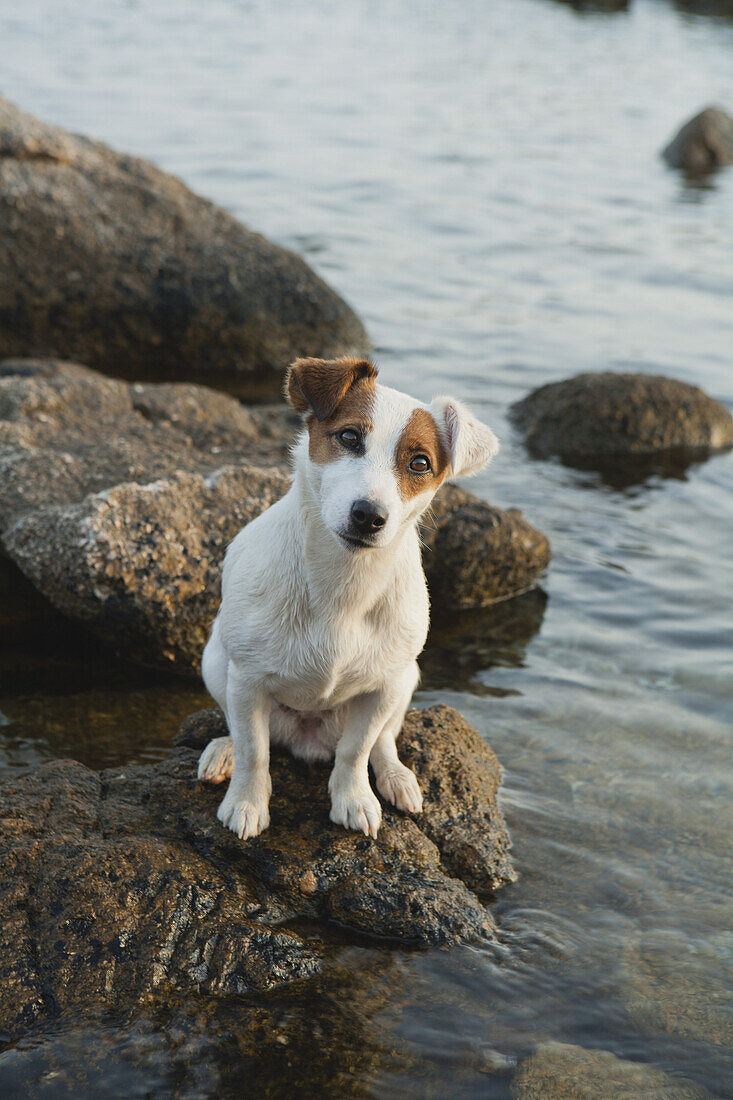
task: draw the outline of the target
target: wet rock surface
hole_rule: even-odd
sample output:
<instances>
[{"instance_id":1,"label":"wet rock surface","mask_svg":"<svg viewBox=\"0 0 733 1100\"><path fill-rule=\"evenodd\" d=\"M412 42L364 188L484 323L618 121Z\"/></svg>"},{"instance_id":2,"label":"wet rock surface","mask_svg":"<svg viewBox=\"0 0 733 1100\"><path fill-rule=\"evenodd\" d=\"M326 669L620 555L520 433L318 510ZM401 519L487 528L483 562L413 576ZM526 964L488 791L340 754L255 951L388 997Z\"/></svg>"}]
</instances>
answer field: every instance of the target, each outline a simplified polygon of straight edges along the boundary
<instances>
[{"instance_id":1,"label":"wet rock surface","mask_svg":"<svg viewBox=\"0 0 733 1100\"><path fill-rule=\"evenodd\" d=\"M603 468L608 461L641 460L648 456L667 456L671 463L685 464L733 446L733 418L726 408L696 387L661 376L604 372L583 374L570 379L540 387L512 407L513 420L523 434L529 451L537 457L557 456L567 464Z\"/></svg>"},{"instance_id":2,"label":"wet rock surface","mask_svg":"<svg viewBox=\"0 0 733 1100\"><path fill-rule=\"evenodd\" d=\"M0 362L0 544L36 588L66 615L84 624L123 656L141 662L195 672L220 598L220 572L226 546L238 530L288 490L287 453L300 420L283 406L244 407L232 398L192 383L131 384L107 378L79 365L50 360L16 360ZM447 486L434 506L434 519L425 528L425 567L436 609L481 606L528 589L549 560L549 543L513 509L503 513L454 486Z\"/></svg>"},{"instance_id":3,"label":"wet rock surface","mask_svg":"<svg viewBox=\"0 0 733 1100\"><path fill-rule=\"evenodd\" d=\"M496 800L501 768L491 750L457 712L443 706L408 713L401 737L402 758L417 769L426 802L425 814L413 820L387 808L377 842L329 823L326 766L307 766L283 754L272 755L272 825L263 835L244 844L218 823L215 810L224 792L196 782L199 748L226 731L219 711L202 711L185 721L173 752L162 762L94 772L73 761L54 761L0 788L1 911L0 966L4 994L0 1008L0 1026L12 1034L89 1011L129 1011L142 1004L170 1005L180 993L216 997L245 996L315 976L323 967L331 921L354 932L419 944L448 944L490 937L493 923L483 901L514 876L509 857L509 841ZM308 921L307 935L295 930Z\"/></svg>"},{"instance_id":4,"label":"wet rock surface","mask_svg":"<svg viewBox=\"0 0 733 1100\"><path fill-rule=\"evenodd\" d=\"M662 155L670 166L684 171L692 176L703 175L722 167L733 164L733 117L721 108L709 106L685 124L664 149ZM733 5L729 5L729 13L733 13Z\"/></svg>"},{"instance_id":5,"label":"wet rock surface","mask_svg":"<svg viewBox=\"0 0 733 1100\"><path fill-rule=\"evenodd\" d=\"M705 1100L711 1096L705 1089L690 1082L674 1077L651 1065L623 1060L606 1051L588 1050L578 1046L553 1042L540 1044L531 1056L521 1063L512 1081L511 1093L515 1100L606 1100L610 1098L628 1100Z\"/></svg>"},{"instance_id":6,"label":"wet rock surface","mask_svg":"<svg viewBox=\"0 0 733 1100\"><path fill-rule=\"evenodd\" d=\"M299 257L251 231L225 211L188 190L182 182L138 158L116 152L105 145L45 124L0 97L0 355L51 355L75 358L118 375L123 369L138 377L239 377L276 393L286 364L298 354L330 357L369 350L369 341L358 317Z\"/></svg>"}]
</instances>

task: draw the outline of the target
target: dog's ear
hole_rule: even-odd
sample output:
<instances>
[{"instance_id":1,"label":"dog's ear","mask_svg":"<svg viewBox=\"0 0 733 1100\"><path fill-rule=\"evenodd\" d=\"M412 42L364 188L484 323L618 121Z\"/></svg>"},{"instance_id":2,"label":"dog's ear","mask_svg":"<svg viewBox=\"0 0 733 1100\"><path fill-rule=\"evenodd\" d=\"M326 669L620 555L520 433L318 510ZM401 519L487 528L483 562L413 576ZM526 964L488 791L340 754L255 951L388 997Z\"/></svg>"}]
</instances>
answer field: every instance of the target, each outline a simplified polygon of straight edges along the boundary
<instances>
[{"instance_id":1,"label":"dog's ear","mask_svg":"<svg viewBox=\"0 0 733 1100\"><path fill-rule=\"evenodd\" d=\"M376 379L377 369L369 360L347 357L335 360L326 360L314 358L297 359L289 368L285 384L285 396L294 409L301 413L312 412L320 422L331 416L351 387L362 381Z\"/></svg>"},{"instance_id":2,"label":"dog's ear","mask_svg":"<svg viewBox=\"0 0 733 1100\"><path fill-rule=\"evenodd\" d=\"M476 473L491 461L498 451L499 447L498 439L490 428L477 420L468 408L460 402L447 396L441 396L433 399L432 406L438 424L442 426L443 435L451 458L452 472L454 476L466 476Z\"/></svg>"}]
</instances>

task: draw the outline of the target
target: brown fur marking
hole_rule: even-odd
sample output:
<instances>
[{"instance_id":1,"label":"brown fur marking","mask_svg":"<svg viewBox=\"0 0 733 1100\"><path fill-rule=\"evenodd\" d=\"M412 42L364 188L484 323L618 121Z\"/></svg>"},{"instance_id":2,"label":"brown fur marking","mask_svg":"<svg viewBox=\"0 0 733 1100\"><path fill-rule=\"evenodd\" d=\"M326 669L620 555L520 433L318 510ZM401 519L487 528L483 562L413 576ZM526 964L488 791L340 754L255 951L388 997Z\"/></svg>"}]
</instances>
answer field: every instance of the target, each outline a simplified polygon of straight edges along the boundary
<instances>
[{"instance_id":1,"label":"brown fur marking","mask_svg":"<svg viewBox=\"0 0 733 1100\"><path fill-rule=\"evenodd\" d=\"M367 360L353 357L343 357L335 360L326 360L313 358L297 359L290 367L286 377L285 390L286 398L297 411L303 413L311 412L320 422L330 418L349 390L359 382L370 383L373 387L377 372L373 364Z\"/></svg>"},{"instance_id":2,"label":"brown fur marking","mask_svg":"<svg viewBox=\"0 0 733 1100\"><path fill-rule=\"evenodd\" d=\"M448 473L450 459L434 417L425 409L417 408L411 413L398 443L395 455L395 464L400 495L404 501L429 490L436 491ZM413 472L409 469L410 460L419 454L425 454L430 461L431 471L422 474Z\"/></svg>"},{"instance_id":3,"label":"brown fur marking","mask_svg":"<svg viewBox=\"0 0 733 1100\"><path fill-rule=\"evenodd\" d=\"M286 392L289 401L297 411L309 414L306 421L309 433L309 455L312 461L322 465L336 460L348 452L335 436L340 431L347 427L356 429L362 437L372 430L371 416L375 395L377 370L369 361L353 358L343 358L338 360L298 359L291 365L286 382Z\"/></svg>"},{"instance_id":4,"label":"brown fur marking","mask_svg":"<svg viewBox=\"0 0 733 1100\"><path fill-rule=\"evenodd\" d=\"M348 452L336 437L337 433L346 428L353 428L364 438L372 429L373 425L371 417L375 394L375 383L371 380L358 382L349 389L341 402L327 420L319 421L314 416L310 416L307 421L309 436L309 455L311 460L319 464L325 464L338 459Z\"/></svg>"}]
</instances>

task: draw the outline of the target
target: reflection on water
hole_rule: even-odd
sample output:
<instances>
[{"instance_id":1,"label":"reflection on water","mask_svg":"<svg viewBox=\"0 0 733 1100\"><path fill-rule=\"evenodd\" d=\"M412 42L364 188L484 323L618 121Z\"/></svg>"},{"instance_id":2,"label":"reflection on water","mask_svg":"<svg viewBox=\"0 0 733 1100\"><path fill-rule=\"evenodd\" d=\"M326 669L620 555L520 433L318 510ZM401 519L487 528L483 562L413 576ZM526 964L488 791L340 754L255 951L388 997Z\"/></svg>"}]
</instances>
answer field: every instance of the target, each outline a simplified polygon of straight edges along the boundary
<instances>
[{"instance_id":1,"label":"reflection on water","mask_svg":"<svg viewBox=\"0 0 733 1100\"><path fill-rule=\"evenodd\" d=\"M428 644L420 659L422 690L442 689L469 691L478 695L504 695L506 690L488 685L481 674L495 666L522 667L526 648L541 626L547 600L546 594L538 588L513 599L497 603L485 608L433 618Z\"/></svg>"},{"instance_id":2,"label":"reflection on water","mask_svg":"<svg viewBox=\"0 0 733 1100\"><path fill-rule=\"evenodd\" d=\"M565 464L581 471L591 471L598 475L587 482L589 486L595 485L599 482L612 488L623 490L648 483L658 478L673 478L683 481L696 466L714 456L718 453L705 449L692 450L686 449L664 451L653 455L622 456L585 458L578 456L565 456L562 460Z\"/></svg>"},{"instance_id":3,"label":"reflection on water","mask_svg":"<svg viewBox=\"0 0 733 1100\"><path fill-rule=\"evenodd\" d=\"M91 13L79 4L28 0L0 18L5 93L43 116L150 157L283 244L301 249L367 320L386 381L424 396L450 390L473 403L503 440L499 459L470 487L499 506L516 505L552 540L554 558L541 592L434 626L417 703L454 703L486 735L506 769L503 798L520 877L495 906L502 939L498 949L406 954L393 948L334 947L334 988L262 1008L263 1043L274 1026L283 1057L268 1054L260 1078L247 1039L253 1019L241 1004L227 1013L188 1003L175 1019L112 1023L114 1053L94 1080L94 1095L115 1094L116 1065L126 1063L117 1094L236 1095L249 1078L276 1097L280 1082L348 1095L507 1097L514 1063L543 1038L601 1048L699 1082L716 1096L731 1095L732 667L731 454L683 470L653 469L613 478L530 459L511 431L505 410L537 385L589 370L646 370L681 378L731 406L733 170L692 186L657 156L677 128L710 101L733 109L733 23L687 13L703 5L636 0L624 15L598 15L539 0L465 0L453 5L316 0L307 5L167 0L144 6L114 0ZM200 704L197 686L122 666L44 608L16 579L12 603L0 581L0 707L6 768L70 751L93 764L163 752L183 712ZM61 1032L3 1055L20 1085L51 1062L75 1074L93 1038ZM344 1009L354 1028L340 1028L334 1006ZM729 5L709 0L705 7L722 16Z\"/></svg>"}]
</instances>

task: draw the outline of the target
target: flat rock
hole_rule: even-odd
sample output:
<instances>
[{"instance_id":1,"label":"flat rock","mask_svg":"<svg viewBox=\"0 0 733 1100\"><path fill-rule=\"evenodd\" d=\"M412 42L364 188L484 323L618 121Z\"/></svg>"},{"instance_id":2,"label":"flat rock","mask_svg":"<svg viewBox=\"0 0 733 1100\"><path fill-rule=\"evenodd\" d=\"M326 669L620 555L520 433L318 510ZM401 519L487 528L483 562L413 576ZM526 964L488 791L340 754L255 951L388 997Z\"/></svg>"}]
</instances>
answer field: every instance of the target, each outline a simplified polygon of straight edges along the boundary
<instances>
[{"instance_id":1,"label":"flat rock","mask_svg":"<svg viewBox=\"0 0 733 1100\"><path fill-rule=\"evenodd\" d=\"M369 351L370 343L361 323L351 309L297 256L251 231L224 210L191 192L182 182L141 159L116 152L106 145L43 123L0 96L0 355L48 355L76 358L111 373L140 378L229 378L275 393L288 363L298 355L334 356Z\"/></svg>"},{"instance_id":2,"label":"flat rock","mask_svg":"<svg viewBox=\"0 0 733 1100\"><path fill-rule=\"evenodd\" d=\"M41 593L60 611L85 625L124 656L139 662L197 672L205 640L219 603L221 567L226 546L240 528L280 497L289 488L288 449L301 421L285 406L245 408L235 399L202 386L184 383L126 383L77 365L50 359L0 361L0 545ZM530 588L550 557L548 541L516 512L495 509L455 486L447 486L434 506L434 520L425 531L425 562L435 610L481 606Z\"/></svg>"},{"instance_id":3,"label":"flat rock","mask_svg":"<svg viewBox=\"0 0 733 1100\"><path fill-rule=\"evenodd\" d=\"M0 1027L14 1035L62 1015L72 1018L102 1010L120 1013L145 1003L165 1006L179 993L224 997L247 995L315 976L322 968L331 922L354 932L419 944L449 944L491 937L493 925L484 901L514 876L509 857L509 841L496 797L501 775L497 759L478 734L453 709L443 706L408 713L400 742L403 758L417 767L427 805L424 814L412 820L386 806L378 841L343 829L329 822L328 765L308 766L282 753L272 754L272 825L262 836L243 843L216 821L216 808L224 792L196 782L199 748L226 731L219 711L202 711L186 720L170 757L157 764L133 765L97 773L73 761L53 761L0 788L0 977L3 987ZM291 928L295 921L309 921L307 940Z\"/></svg>"},{"instance_id":4,"label":"flat rock","mask_svg":"<svg viewBox=\"0 0 733 1100\"><path fill-rule=\"evenodd\" d=\"M533 1054L521 1063L512 1081L511 1094L518 1100L637 1100L712 1100L707 1090L686 1080L676 1078L651 1065L623 1060L606 1051L588 1050L578 1046L554 1042L547 1042L539 1045Z\"/></svg>"},{"instance_id":5,"label":"flat rock","mask_svg":"<svg viewBox=\"0 0 733 1100\"><path fill-rule=\"evenodd\" d=\"M572 465L604 465L609 460L664 455L690 461L733 446L733 418L725 407L694 386L661 376L604 372L582 374L572 378L540 387L512 407L513 420L523 433L527 447L533 455L543 458L555 456Z\"/></svg>"},{"instance_id":6,"label":"flat rock","mask_svg":"<svg viewBox=\"0 0 733 1100\"><path fill-rule=\"evenodd\" d=\"M721 108L710 105L683 126L662 152L663 157L671 167L681 169L691 175L703 175L727 165L733 164L733 117ZM733 12L733 4L728 10Z\"/></svg>"}]
</instances>

